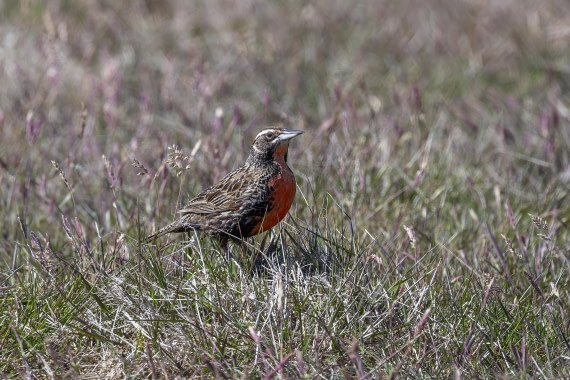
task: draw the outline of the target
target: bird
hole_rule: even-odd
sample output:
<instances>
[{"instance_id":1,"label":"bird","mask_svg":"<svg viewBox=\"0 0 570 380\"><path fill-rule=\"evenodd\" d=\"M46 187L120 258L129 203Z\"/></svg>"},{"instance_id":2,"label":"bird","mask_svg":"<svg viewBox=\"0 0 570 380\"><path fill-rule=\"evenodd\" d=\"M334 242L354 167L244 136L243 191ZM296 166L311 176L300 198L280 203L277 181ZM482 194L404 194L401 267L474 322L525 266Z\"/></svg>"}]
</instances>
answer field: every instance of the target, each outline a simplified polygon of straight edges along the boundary
<instances>
[{"instance_id":1,"label":"bird","mask_svg":"<svg viewBox=\"0 0 570 380\"><path fill-rule=\"evenodd\" d=\"M263 130L256 135L245 163L222 178L220 182L204 190L177 211L178 216L169 224L145 238L148 243L166 234L193 231L198 231L215 238L226 248L228 241L239 241L269 230L285 218L295 198L296 188L295 176L287 163L290 140L304 132L300 130L282 127L272 127Z\"/></svg>"}]
</instances>

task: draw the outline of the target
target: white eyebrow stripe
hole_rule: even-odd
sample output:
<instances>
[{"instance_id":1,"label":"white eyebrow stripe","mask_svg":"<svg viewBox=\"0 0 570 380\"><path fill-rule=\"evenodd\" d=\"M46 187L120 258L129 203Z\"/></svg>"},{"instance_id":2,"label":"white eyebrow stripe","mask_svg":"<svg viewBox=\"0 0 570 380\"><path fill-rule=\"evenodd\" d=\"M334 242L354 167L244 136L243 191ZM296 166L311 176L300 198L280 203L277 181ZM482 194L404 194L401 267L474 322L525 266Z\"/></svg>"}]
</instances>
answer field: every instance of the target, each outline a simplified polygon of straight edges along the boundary
<instances>
[{"instance_id":1,"label":"white eyebrow stripe","mask_svg":"<svg viewBox=\"0 0 570 380\"><path fill-rule=\"evenodd\" d=\"M259 133L258 134L255 138L256 139L262 135L265 134L270 133L268 132L279 133L274 129L266 129L264 130Z\"/></svg>"}]
</instances>

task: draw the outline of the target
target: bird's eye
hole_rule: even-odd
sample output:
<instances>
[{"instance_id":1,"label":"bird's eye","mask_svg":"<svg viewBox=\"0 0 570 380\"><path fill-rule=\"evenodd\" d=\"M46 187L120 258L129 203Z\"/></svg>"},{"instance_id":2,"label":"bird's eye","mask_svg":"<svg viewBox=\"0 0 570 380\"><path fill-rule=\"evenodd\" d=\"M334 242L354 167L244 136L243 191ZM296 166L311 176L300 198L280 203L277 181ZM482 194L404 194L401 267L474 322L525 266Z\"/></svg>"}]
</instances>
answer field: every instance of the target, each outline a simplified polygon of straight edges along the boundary
<instances>
[{"instance_id":1,"label":"bird's eye","mask_svg":"<svg viewBox=\"0 0 570 380\"><path fill-rule=\"evenodd\" d=\"M266 133L267 140L268 139L273 139L275 137L275 133L271 132L270 132Z\"/></svg>"}]
</instances>

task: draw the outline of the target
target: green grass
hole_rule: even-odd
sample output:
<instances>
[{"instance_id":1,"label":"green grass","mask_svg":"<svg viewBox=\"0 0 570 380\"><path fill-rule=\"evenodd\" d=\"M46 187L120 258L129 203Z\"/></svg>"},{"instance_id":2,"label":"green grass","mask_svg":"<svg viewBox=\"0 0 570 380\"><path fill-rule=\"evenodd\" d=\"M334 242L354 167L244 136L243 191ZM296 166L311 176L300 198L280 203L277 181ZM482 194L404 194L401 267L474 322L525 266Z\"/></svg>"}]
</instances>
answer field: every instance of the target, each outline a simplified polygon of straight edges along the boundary
<instances>
[{"instance_id":1,"label":"green grass","mask_svg":"<svg viewBox=\"0 0 570 380\"><path fill-rule=\"evenodd\" d=\"M285 3L212 1L191 5L181 1L100 4L57 1L3 2L0 7L0 369L1 378L346 378L570 378L570 206L570 112L567 22L570 10L563 2L506 1L494 4L477 0L454 3L399 1ZM290 144L289 161L298 181L297 198L288 218L268 234L247 241L247 247L233 246L230 259L213 240L194 234L166 237L153 244L139 244L142 237L171 220L177 207L245 160L252 137L269 123L281 123L307 132Z\"/></svg>"}]
</instances>

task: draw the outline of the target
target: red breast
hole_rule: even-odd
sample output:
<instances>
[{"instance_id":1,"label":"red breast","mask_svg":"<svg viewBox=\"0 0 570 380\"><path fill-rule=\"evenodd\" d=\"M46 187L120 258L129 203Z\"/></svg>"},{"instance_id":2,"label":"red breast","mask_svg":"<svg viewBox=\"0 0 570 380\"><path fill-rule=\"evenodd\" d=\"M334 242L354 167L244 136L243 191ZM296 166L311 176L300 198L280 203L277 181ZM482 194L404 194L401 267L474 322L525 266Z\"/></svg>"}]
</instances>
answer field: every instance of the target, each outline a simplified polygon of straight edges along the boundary
<instances>
[{"instance_id":1,"label":"red breast","mask_svg":"<svg viewBox=\"0 0 570 380\"><path fill-rule=\"evenodd\" d=\"M252 231L253 235L270 229L276 225L285 218L294 200L296 192L296 186L295 177L291 170L287 165L285 159L288 148L288 141L280 144L274 154L274 161L280 165L280 172L268 181L267 186L272 189L268 197L268 211L259 226Z\"/></svg>"}]
</instances>

